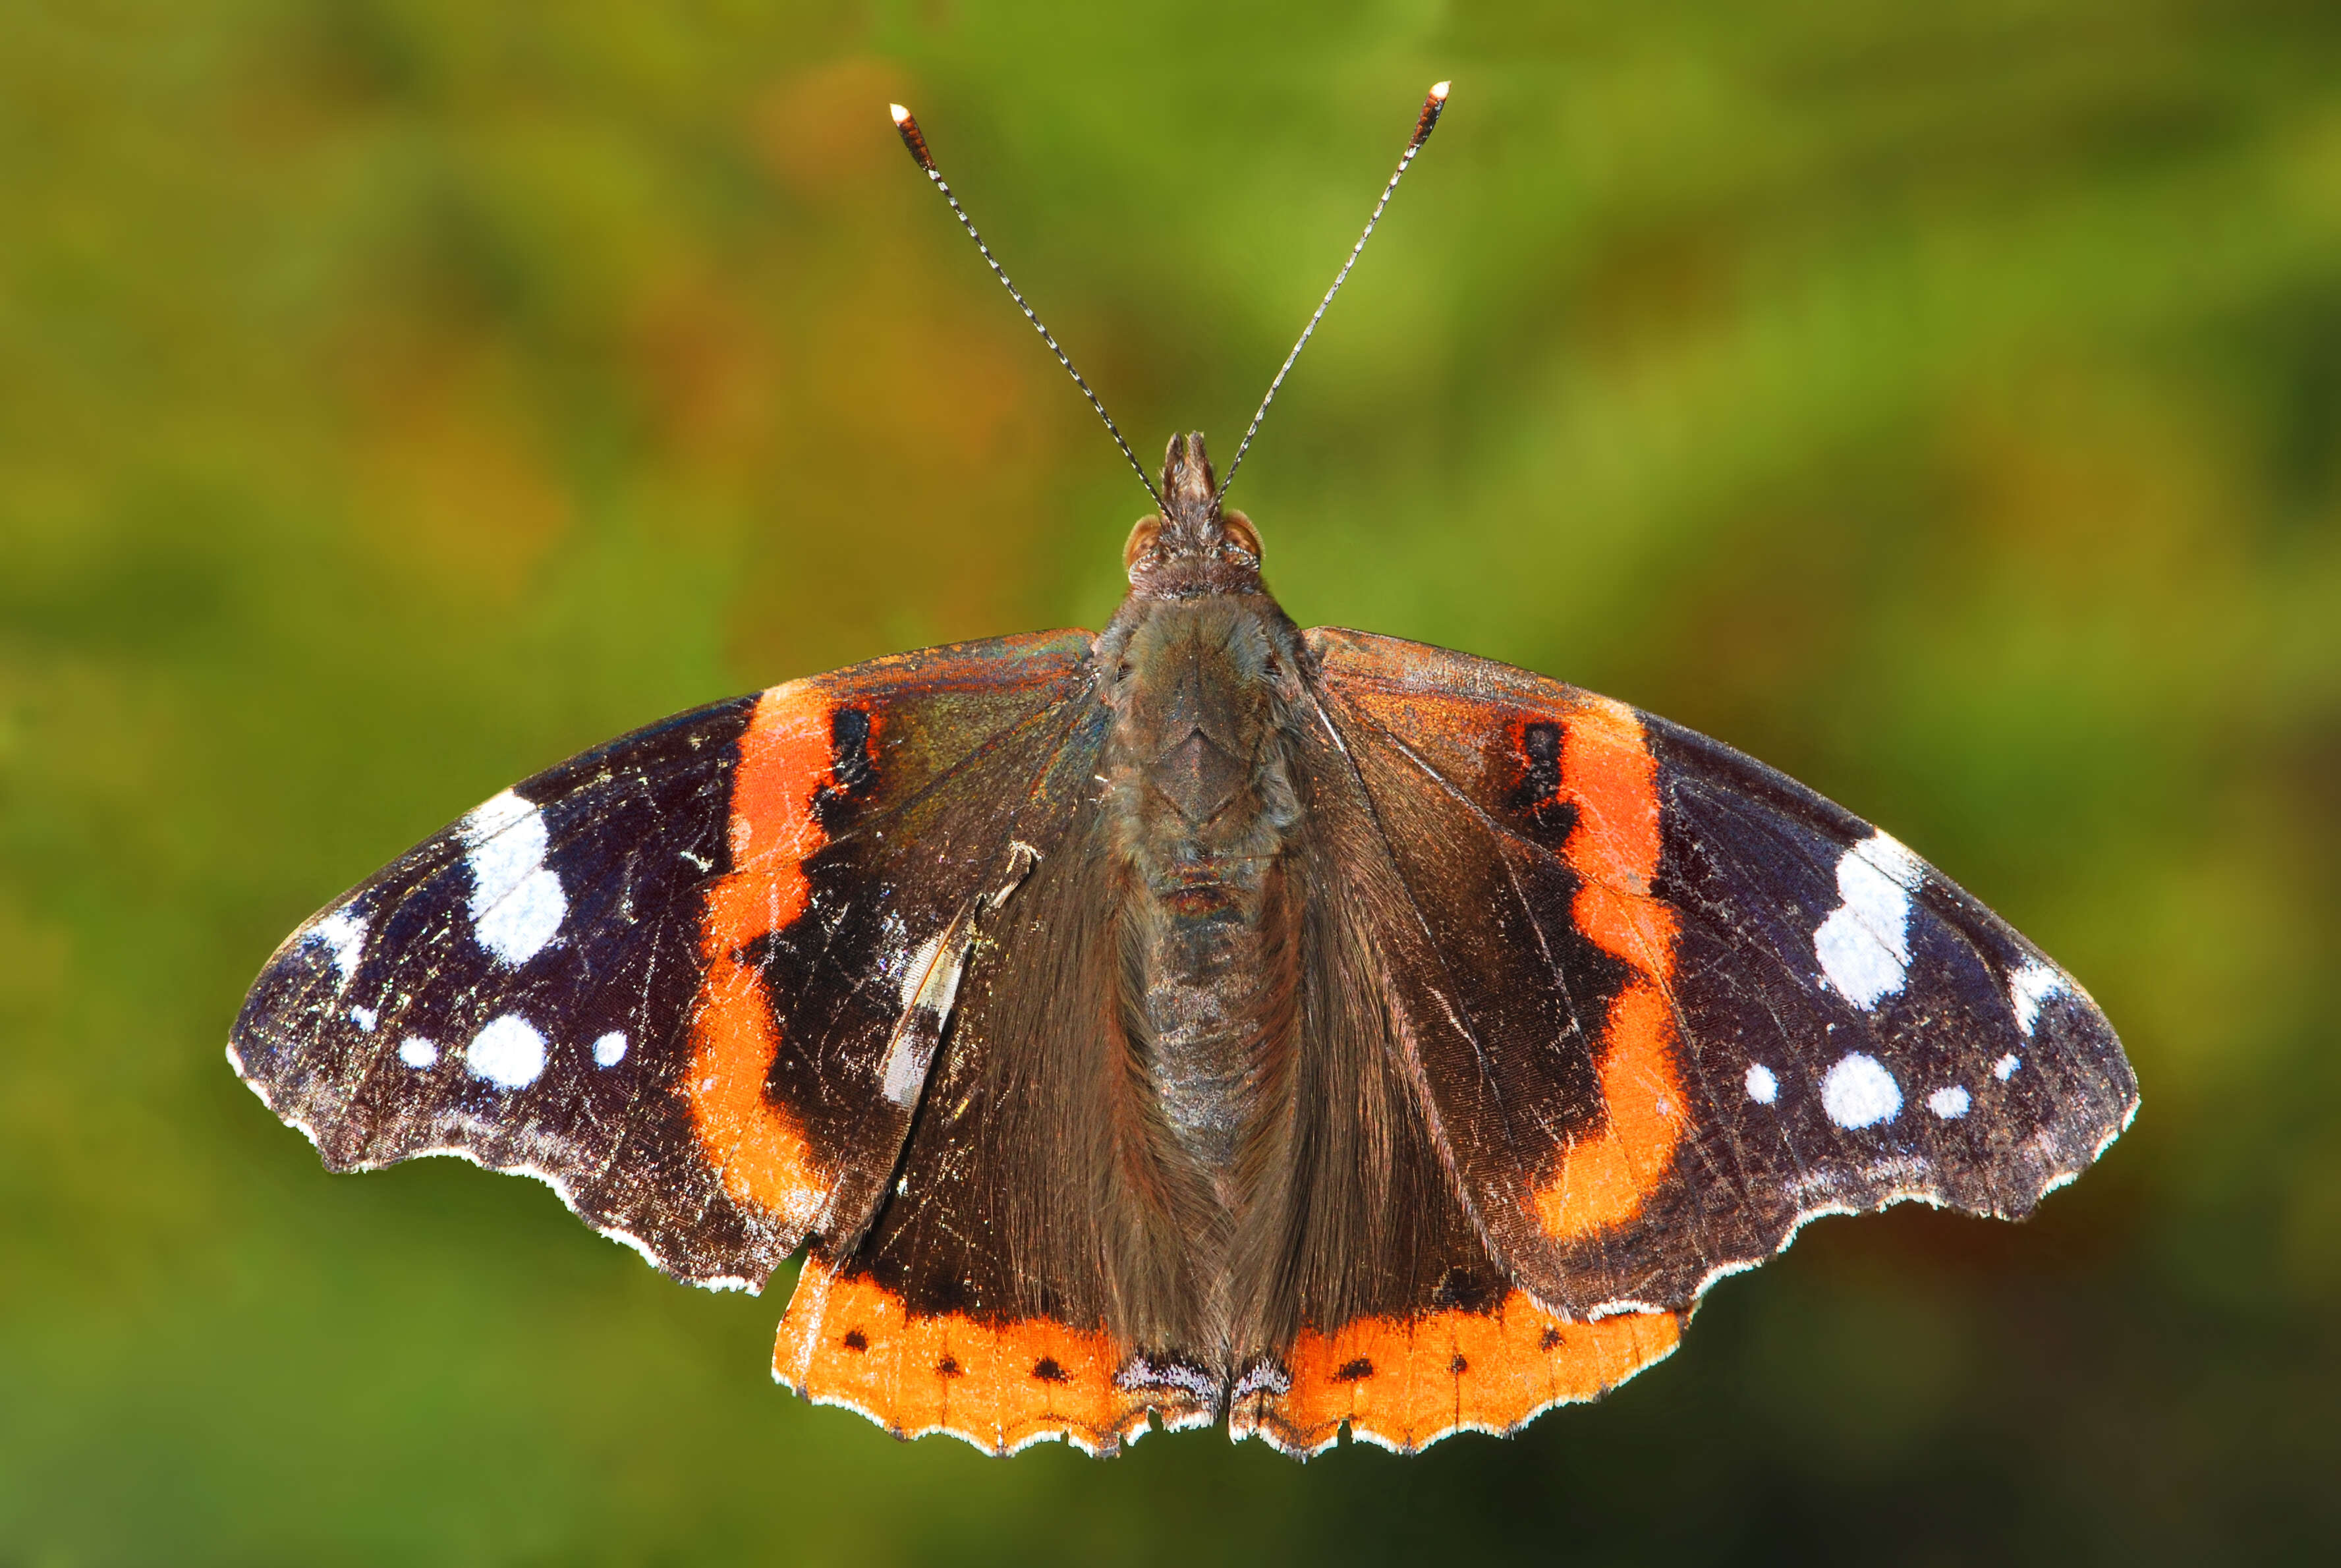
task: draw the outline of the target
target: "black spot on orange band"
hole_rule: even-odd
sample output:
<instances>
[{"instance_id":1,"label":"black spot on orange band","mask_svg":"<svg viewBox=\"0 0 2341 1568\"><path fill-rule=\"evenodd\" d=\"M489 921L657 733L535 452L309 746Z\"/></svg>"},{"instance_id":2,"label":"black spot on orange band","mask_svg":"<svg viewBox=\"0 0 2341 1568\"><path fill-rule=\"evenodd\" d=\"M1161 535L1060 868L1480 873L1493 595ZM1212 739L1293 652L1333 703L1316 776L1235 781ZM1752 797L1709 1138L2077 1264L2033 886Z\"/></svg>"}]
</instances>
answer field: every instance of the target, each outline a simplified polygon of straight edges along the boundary
<instances>
[{"instance_id":1,"label":"black spot on orange band","mask_svg":"<svg viewBox=\"0 0 2341 1568\"><path fill-rule=\"evenodd\" d=\"M1289 1387L1280 1395L1262 1394L1232 1413L1237 1434L1258 1432L1283 1449L1305 1454L1331 1444L1345 1424L1358 1439L1409 1453L1459 1430L1509 1433L1551 1404L1593 1399L1675 1348L1680 1323L1673 1314L1628 1314L1589 1323L1566 1323L1515 1290L1489 1313L1453 1311L1359 1319L1329 1335L1305 1329L1290 1349Z\"/></svg>"},{"instance_id":2,"label":"black spot on orange band","mask_svg":"<svg viewBox=\"0 0 2341 1568\"><path fill-rule=\"evenodd\" d=\"M1147 1408L1160 1397L1117 1379L1117 1357L1102 1327L1086 1331L1043 1318L986 1324L958 1313L912 1314L900 1295L867 1276L840 1275L816 1257L807 1259L776 1338L774 1375L812 1401L855 1409L902 1437L948 1432L993 1454L1007 1454L1039 1439L1063 1438L1092 1452L1110 1452L1147 1424Z\"/></svg>"}]
</instances>

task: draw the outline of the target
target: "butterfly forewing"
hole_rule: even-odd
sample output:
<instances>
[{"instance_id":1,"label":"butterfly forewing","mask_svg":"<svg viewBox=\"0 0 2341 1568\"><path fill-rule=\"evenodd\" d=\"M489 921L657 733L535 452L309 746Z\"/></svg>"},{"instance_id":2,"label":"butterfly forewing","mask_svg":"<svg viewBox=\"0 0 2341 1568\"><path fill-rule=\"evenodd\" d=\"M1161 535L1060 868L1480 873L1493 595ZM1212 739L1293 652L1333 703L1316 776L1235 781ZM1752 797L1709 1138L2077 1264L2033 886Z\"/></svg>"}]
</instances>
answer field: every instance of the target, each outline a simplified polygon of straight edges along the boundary
<instances>
[{"instance_id":1,"label":"butterfly forewing","mask_svg":"<svg viewBox=\"0 0 2341 1568\"><path fill-rule=\"evenodd\" d=\"M1378 828L1387 873L1379 893L1368 861L1355 884L1375 928L1431 1114L1498 1258L1539 1299L1579 1315L1688 1308L1712 1279L1776 1251L1807 1217L1915 1198L1987 1214L2017 1215L2093 1160L2135 1110L2136 1087L2109 1026L2080 988L1997 918L1889 837L1729 749L1589 693L1479 660L1350 631L1315 632L1327 715Z\"/></svg>"},{"instance_id":2,"label":"butterfly forewing","mask_svg":"<svg viewBox=\"0 0 2341 1568\"><path fill-rule=\"evenodd\" d=\"M910 1109L886 1084L887 1047L902 1035L903 975L996 880L1013 829L1045 842L1047 826L1016 809L1081 683L1085 637L1019 638L887 660L684 714L589 752L498 795L304 924L264 968L234 1030L230 1059L274 1110L314 1138L329 1167L352 1170L441 1152L546 1179L581 1216L680 1278L756 1286L814 1229L869 1206L894 1161ZM931 829L934 816L972 826L972 842Z\"/></svg>"},{"instance_id":3,"label":"butterfly forewing","mask_svg":"<svg viewBox=\"0 0 2341 1568\"><path fill-rule=\"evenodd\" d=\"M699 910L707 886L729 868L729 779L754 699L739 699L668 720L575 759L498 795L307 922L271 959L242 1012L230 1049L238 1069L279 1114L309 1134L332 1169L374 1167L424 1153L449 1153L548 1179L589 1222L633 1240L671 1273L698 1280L761 1279L787 1252L762 1217L735 1207L692 1162L665 1156L688 1141L689 1120L672 1093L699 977Z\"/></svg>"},{"instance_id":4,"label":"butterfly forewing","mask_svg":"<svg viewBox=\"0 0 2341 1568\"><path fill-rule=\"evenodd\" d=\"M1686 958L1674 990L1718 1109L1728 1111L1739 1156L1769 1202L1767 1227L1828 1207L1868 1208L1906 1196L2013 1218L2092 1162L2136 1110L2137 1084L2110 1025L2079 985L1999 918L1896 840L1749 758L1654 716L1640 715L1664 795L1665 853L1655 889L1685 913Z\"/></svg>"}]
</instances>

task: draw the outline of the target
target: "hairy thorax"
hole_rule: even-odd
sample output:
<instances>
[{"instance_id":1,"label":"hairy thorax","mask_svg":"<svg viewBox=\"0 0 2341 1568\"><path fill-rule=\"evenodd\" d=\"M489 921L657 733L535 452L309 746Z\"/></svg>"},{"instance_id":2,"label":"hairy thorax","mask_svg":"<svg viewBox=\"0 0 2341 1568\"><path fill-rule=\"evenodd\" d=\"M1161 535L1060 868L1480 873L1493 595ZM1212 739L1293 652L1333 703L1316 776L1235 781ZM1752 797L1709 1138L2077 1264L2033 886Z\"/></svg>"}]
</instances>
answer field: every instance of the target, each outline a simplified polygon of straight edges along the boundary
<instances>
[{"instance_id":1,"label":"hairy thorax","mask_svg":"<svg viewBox=\"0 0 2341 1568\"><path fill-rule=\"evenodd\" d=\"M1106 819L1121 868L1121 1026L1156 1136L1176 1145L1162 1155L1190 1163L1224 1213L1239 1211L1272 1127L1290 1056L1297 937L1282 852L1300 815L1280 722L1300 693L1297 637L1284 614L1264 595L1215 596L1131 603L1100 649L1111 657L1108 696L1115 715L1104 769Z\"/></svg>"}]
</instances>

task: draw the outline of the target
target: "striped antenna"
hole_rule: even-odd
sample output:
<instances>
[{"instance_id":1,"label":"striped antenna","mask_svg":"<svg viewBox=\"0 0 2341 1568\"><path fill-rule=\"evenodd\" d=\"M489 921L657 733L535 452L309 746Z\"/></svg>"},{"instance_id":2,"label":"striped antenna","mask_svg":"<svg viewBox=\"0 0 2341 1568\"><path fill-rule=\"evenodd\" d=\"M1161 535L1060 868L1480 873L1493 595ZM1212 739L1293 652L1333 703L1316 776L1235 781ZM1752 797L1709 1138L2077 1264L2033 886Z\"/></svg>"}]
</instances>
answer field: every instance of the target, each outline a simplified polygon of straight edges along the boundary
<instances>
[{"instance_id":1,"label":"striped antenna","mask_svg":"<svg viewBox=\"0 0 2341 1568\"><path fill-rule=\"evenodd\" d=\"M1447 100L1451 83L1442 81L1433 85L1427 95L1413 133L1395 170L1371 213L1364 229L1276 375L1244 434L1217 493L1223 499L1279 389L1333 300L1345 283L1407 170L1438 123Z\"/></svg>"},{"instance_id":2,"label":"striped antenna","mask_svg":"<svg viewBox=\"0 0 2341 1568\"><path fill-rule=\"evenodd\" d=\"M910 154L943 198L999 281L1090 402L1161 511L1164 511L1162 500L1154 483L1100 400L1064 350L1021 294L982 239L937 167L911 111L900 104L890 104L890 114Z\"/></svg>"}]
</instances>

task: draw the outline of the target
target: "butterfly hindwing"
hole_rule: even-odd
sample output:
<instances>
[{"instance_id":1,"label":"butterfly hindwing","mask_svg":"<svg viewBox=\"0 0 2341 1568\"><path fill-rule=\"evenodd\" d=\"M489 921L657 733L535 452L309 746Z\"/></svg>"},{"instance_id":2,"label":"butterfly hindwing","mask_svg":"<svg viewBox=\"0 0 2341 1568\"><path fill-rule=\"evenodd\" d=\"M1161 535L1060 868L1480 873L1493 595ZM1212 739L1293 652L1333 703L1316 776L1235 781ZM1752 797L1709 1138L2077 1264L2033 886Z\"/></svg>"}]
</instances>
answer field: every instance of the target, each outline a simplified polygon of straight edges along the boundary
<instances>
[{"instance_id":1,"label":"butterfly hindwing","mask_svg":"<svg viewBox=\"0 0 2341 1568\"><path fill-rule=\"evenodd\" d=\"M814 1229L859 1224L892 1167L910 1116L902 1079L921 1072L920 1024L950 1000L924 980L1011 855L1011 839L1045 836L1022 802L1082 681L1087 638L1057 633L887 659L684 714L584 754L497 796L305 923L264 969L234 1028L230 1059L271 1107L311 1136L332 1169L367 1168L439 1152L545 1178L579 1215L686 1280L756 1286Z\"/></svg>"},{"instance_id":2,"label":"butterfly hindwing","mask_svg":"<svg viewBox=\"0 0 2341 1568\"><path fill-rule=\"evenodd\" d=\"M1386 980L1392 957L1379 943L1394 872L1377 847L1363 793L1337 754L1305 746L1302 770L1310 807L1298 859L1312 898L1300 944L1301 1000L1286 1182L1259 1222L1260 1255L1276 1265L1238 1270L1266 1287L1253 1316L1274 1358L1245 1367L1230 1393L1230 1428L1304 1457L1332 1444L1341 1432L1397 1452L1412 1452L1459 1431L1511 1433L1553 1404L1592 1399L1672 1350L1679 1328L1674 1314L1625 1314L1591 1324L1569 1322L1529 1295L1495 1255L1464 1196L1427 1104L1403 999Z\"/></svg>"},{"instance_id":3,"label":"butterfly hindwing","mask_svg":"<svg viewBox=\"0 0 2341 1568\"><path fill-rule=\"evenodd\" d=\"M1530 1297L1490 1255L1433 1141L1351 875L1375 851L1357 787L1311 756L1303 770L1311 805L1287 872L1299 972L1290 1045L1261 1057L1262 1094L1283 1107L1258 1144L1260 1178L1232 1225L1170 1152L1141 1078L1121 995L1129 980L1114 909L1122 861L1093 782L1111 716L1102 705L1079 709L1033 798L1065 812L1050 853L1019 870L1011 892L985 909L957 979L956 1003L889 1189L868 1229L816 1243L777 1337L775 1374L813 1400L857 1409L902 1436L947 1431L996 1454L1050 1437L1110 1454L1154 1419L1173 1429L1227 1416L1233 1430L1302 1455L1322 1450L1344 1429L1408 1452L1458 1430L1511 1431L1553 1403L1591 1398L1673 1347L1678 1324L1663 1312L1571 1324Z\"/></svg>"},{"instance_id":4,"label":"butterfly hindwing","mask_svg":"<svg viewBox=\"0 0 2341 1568\"><path fill-rule=\"evenodd\" d=\"M1069 815L1053 849L1025 867L1005 901L986 914L961 975L949 1033L930 1071L893 1186L866 1232L815 1247L778 1334L774 1374L811 1399L856 1409L902 1436L947 1431L994 1454L1059 1436L1093 1453L1111 1453L1157 1409L1169 1424L1190 1424L1199 1395L1174 1380L1135 1378L1117 1260L1137 1254L1164 1266L1181 1261L1175 1237L1122 1236L1142 1215L1126 1204L1120 1127L1128 1077L1112 1025L1117 965L1103 907L1113 880L1111 859L1098 852L1094 776L1106 712L1101 704L1061 751L1038 797L1061 802Z\"/></svg>"},{"instance_id":5,"label":"butterfly hindwing","mask_svg":"<svg viewBox=\"0 0 2341 1568\"><path fill-rule=\"evenodd\" d=\"M2109 1027L2078 987L1991 913L1888 837L1729 749L1605 699L1489 661L1350 631L1315 631L1328 724L1361 789L1379 844L1359 860L1358 899L1372 925L1434 1123L1496 1256L1535 1297L1574 1315L1688 1308L1713 1278L1770 1255L1807 1217L1913 1199L2015 1216L2091 1162L2135 1109L2136 1087Z\"/></svg>"}]
</instances>

